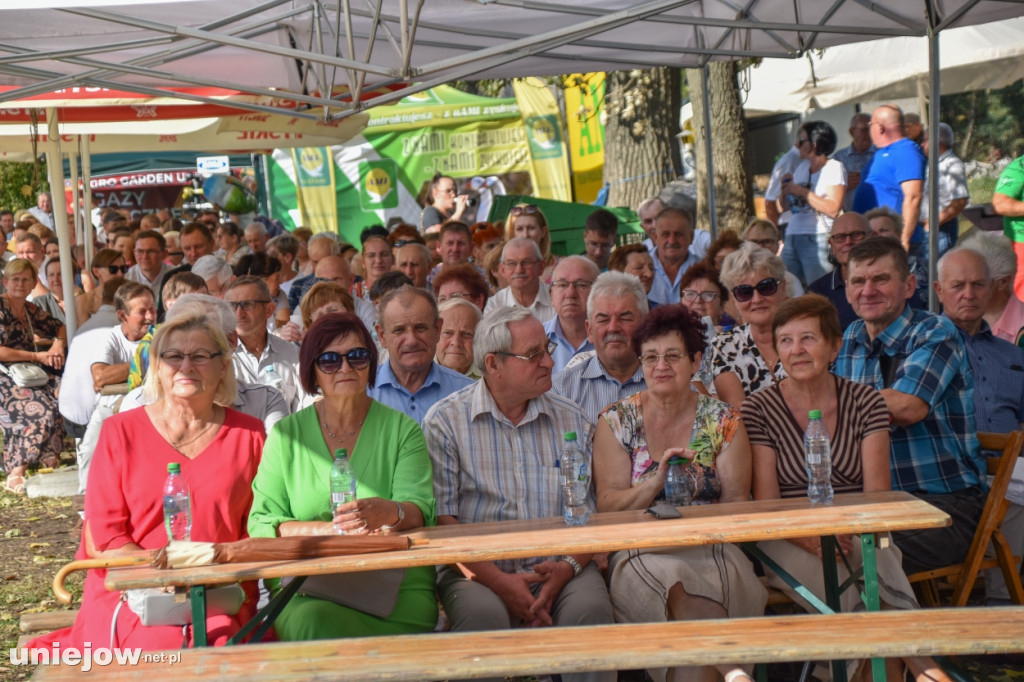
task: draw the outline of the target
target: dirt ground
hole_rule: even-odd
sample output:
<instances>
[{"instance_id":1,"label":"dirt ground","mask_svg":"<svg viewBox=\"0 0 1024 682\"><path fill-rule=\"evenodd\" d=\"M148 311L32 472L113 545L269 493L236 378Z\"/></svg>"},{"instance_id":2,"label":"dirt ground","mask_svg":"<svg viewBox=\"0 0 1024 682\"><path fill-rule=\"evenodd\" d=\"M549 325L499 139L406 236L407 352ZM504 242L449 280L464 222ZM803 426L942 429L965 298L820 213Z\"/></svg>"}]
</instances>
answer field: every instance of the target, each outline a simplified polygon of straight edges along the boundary
<instances>
[{"instance_id":1,"label":"dirt ground","mask_svg":"<svg viewBox=\"0 0 1024 682\"><path fill-rule=\"evenodd\" d=\"M28 613L45 612L77 607L80 602L84 573L74 574L66 584L76 597L72 606L61 605L56 600L51 589L52 578L59 568L72 560L78 547L80 532L79 517L70 498L43 498L34 500L0 491L0 682L28 679L32 668L10 666L9 650L15 646L20 633L18 624L21 616ZM966 682L1024 682L1024 656L984 657L954 660L956 679ZM780 682L789 676L773 676L773 682Z\"/></svg>"}]
</instances>

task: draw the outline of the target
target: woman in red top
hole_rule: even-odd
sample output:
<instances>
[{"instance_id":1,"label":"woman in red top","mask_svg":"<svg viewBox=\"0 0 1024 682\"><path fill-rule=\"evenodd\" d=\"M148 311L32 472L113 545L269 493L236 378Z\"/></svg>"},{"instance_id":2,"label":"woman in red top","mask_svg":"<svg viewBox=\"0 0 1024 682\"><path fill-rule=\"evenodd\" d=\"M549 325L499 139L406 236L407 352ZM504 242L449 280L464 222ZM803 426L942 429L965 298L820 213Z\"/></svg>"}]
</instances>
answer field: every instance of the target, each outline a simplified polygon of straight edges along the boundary
<instances>
[{"instance_id":1,"label":"woman in red top","mask_svg":"<svg viewBox=\"0 0 1024 682\"><path fill-rule=\"evenodd\" d=\"M259 463L265 436L262 422L226 407L234 403L236 388L227 338L211 317L197 312L179 316L159 327L151 346L151 367L144 390L156 402L115 416L104 423L90 469L85 521L78 558L110 557L163 547L168 541L163 522L162 491L169 463L178 463L190 493L192 516L191 541L228 542L245 538L247 519L252 500L251 484ZM184 634L182 626L144 626L127 604L116 610L122 594L104 589L105 570L90 570L86 579L82 606L73 626L33 640L28 648L49 648L58 641L63 649L84 646L153 650L178 648L191 639L191 626ZM248 584L246 602L236 616L211 616L207 622L210 643L224 643L255 612L256 587ZM111 624L116 612L117 628L111 640Z\"/></svg>"}]
</instances>

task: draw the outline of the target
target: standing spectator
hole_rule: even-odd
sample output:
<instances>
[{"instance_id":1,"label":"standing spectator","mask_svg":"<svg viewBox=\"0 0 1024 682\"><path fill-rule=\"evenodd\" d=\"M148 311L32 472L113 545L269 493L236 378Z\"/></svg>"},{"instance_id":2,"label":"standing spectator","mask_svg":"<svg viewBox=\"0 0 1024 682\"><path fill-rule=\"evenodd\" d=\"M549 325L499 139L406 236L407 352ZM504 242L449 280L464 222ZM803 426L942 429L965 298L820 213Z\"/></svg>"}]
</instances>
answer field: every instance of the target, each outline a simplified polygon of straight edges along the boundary
<instances>
[{"instance_id":1,"label":"standing spectator","mask_svg":"<svg viewBox=\"0 0 1024 682\"><path fill-rule=\"evenodd\" d=\"M926 183L921 205L921 220L928 225L930 230L939 229L938 244L938 258L956 245L959 235L959 216L968 204L969 196L965 167L963 161L953 154L954 132L949 124L939 122L939 162L938 203L939 213L938 220L929 220L928 212L929 208L928 185L931 183ZM926 156L929 152L929 132L925 131L921 147Z\"/></svg>"},{"instance_id":2,"label":"standing spectator","mask_svg":"<svg viewBox=\"0 0 1024 682\"><path fill-rule=\"evenodd\" d=\"M827 259L828 237L835 217L841 212L846 191L845 169L840 162L828 159L836 144L836 134L828 122L812 121L803 124L799 129L797 142L801 160L791 176L783 177L781 206L792 214L785 235L785 246L782 256L788 271L794 274L804 286L820 278L830 269Z\"/></svg>"},{"instance_id":3,"label":"standing spectator","mask_svg":"<svg viewBox=\"0 0 1024 682\"><path fill-rule=\"evenodd\" d=\"M801 160L798 144L794 142L793 146L788 149L776 162L773 167L768 185L765 191L764 203L766 218L778 227L780 231L784 230L789 220L789 213L780 213L778 202L781 196L781 190L783 178L791 174Z\"/></svg>"},{"instance_id":4,"label":"standing spectator","mask_svg":"<svg viewBox=\"0 0 1024 682\"><path fill-rule=\"evenodd\" d=\"M1002 172L997 182L992 199L992 206L995 212L1003 216L1003 232L1013 243L1017 259L1017 271L1014 281L1014 292L1019 299L1024 300L1024 155L1012 161Z\"/></svg>"},{"instance_id":5,"label":"standing spectator","mask_svg":"<svg viewBox=\"0 0 1024 682\"><path fill-rule=\"evenodd\" d=\"M922 255L921 245L924 233L919 222L919 217L926 163L920 148L916 143L904 136L902 111L896 105L886 104L877 108L872 115L870 127L872 140L876 147L876 151L855 194L852 209L863 214L877 206L886 206L899 213L903 217L900 239L911 258Z\"/></svg>"},{"instance_id":6,"label":"standing spectator","mask_svg":"<svg viewBox=\"0 0 1024 682\"><path fill-rule=\"evenodd\" d=\"M456 182L451 176L439 175L433 179L426 201L427 205L421 212L418 229L423 233L435 232L438 226L450 220L455 221L460 221L466 211L468 196L458 194Z\"/></svg>"},{"instance_id":7,"label":"standing spectator","mask_svg":"<svg viewBox=\"0 0 1024 682\"><path fill-rule=\"evenodd\" d=\"M870 162L875 152L875 148L871 141L870 126L871 115L862 112L856 114L851 118L849 132L852 139L850 146L837 150L833 155L831 159L841 162L846 170L847 184L847 190L844 198L843 207L846 212L851 210L854 195L859 184L864 170Z\"/></svg>"},{"instance_id":8,"label":"standing spectator","mask_svg":"<svg viewBox=\"0 0 1024 682\"><path fill-rule=\"evenodd\" d=\"M678 303L680 299L679 283L685 270L700 260L688 252L693 238L692 219L688 213L680 209L666 207L656 216L655 223L654 249L651 254L654 262L654 282L649 296L651 300L659 304Z\"/></svg>"}]
</instances>

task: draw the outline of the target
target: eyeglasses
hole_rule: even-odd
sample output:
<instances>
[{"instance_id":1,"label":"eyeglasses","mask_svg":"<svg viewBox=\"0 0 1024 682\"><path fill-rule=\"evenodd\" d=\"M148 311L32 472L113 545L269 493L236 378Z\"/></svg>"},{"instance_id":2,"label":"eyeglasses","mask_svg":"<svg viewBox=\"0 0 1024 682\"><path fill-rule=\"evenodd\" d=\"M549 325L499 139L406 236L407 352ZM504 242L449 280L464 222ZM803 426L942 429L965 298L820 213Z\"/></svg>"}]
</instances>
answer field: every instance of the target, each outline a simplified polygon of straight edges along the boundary
<instances>
[{"instance_id":1,"label":"eyeglasses","mask_svg":"<svg viewBox=\"0 0 1024 682\"><path fill-rule=\"evenodd\" d=\"M521 261L505 260L501 263L511 270L516 270L520 268L520 266L526 269L530 268L541 262L539 259L525 259Z\"/></svg>"},{"instance_id":2,"label":"eyeglasses","mask_svg":"<svg viewBox=\"0 0 1024 682\"><path fill-rule=\"evenodd\" d=\"M187 358L194 367L202 367L208 364L212 359L224 354L220 352L198 351L190 353L184 353L176 351L166 351L160 354L161 361L174 368L180 367L186 358Z\"/></svg>"},{"instance_id":3,"label":"eyeglasses","mask_svg":"<svg viewBox=\"0 0 1024 682\"><path fill-rule=\"evenodd\" d=\"M835 232L829 236L829 240L835 243L843 243L847 242L854 243L858 243L867 237L867 231L860 231L856 232L835 234Z\"/></svg>"},{"instance_id":4,"label":"eyeglasses","mask_svg":"<svg viewBox=\"0 0 1024 682\"><path fill-rule=\"evenodd\" d=\"M639 359L642 365L646 367L651 367L656 366L660 359L664 359L665 363L670 366L674 366L680 363L684 357L693 358L693 354L686 354L675 351L668 351L663 354L659 354L651 352L642 354Z\"/></svg>"},{"instance_id":5,"label":"eyeglasses","mask_svg":"<svg viewBox=\"0 0 1024 682\"><path fill-rule=\"evenodd\" d=\"M339 372L343 366L343 362L347 361L350 369L357 371L365 369L369 366L371 359L371 351L364 347L356 347L343 354L332 351L327 351L318 356L315 360L315 364L320 371L326 374L333 374Z\"/></svg>"},{"instance_id":6,"label":"eyeglasses","mask_svg":"<svg viewBox=\"0 0 1024 682\"><path fill-rule=\"evenodd\" d=\"M720 296L718 292L710 291L699 292L695 290L682 290L681 293L682 298L687 301L696 301L698 297L705 303L710 303Z\"/></svg>"},{"instance_id":7,"label":"eyeglasses","mask_svg":"<svg viewBox=\"0 0 1024 682\"><path fill-rule=\"evenodd\" d=\"M733 288L732 292L734 297L737 302L746 302L752 299L755 291L764 297L772 296L777 293L780 280L772 278L767 278L762 280L755 285L739 285Z\"/></svg>"},{"instance_id":8,"label":"eyeglasses","mask_svg":"<svg viewBox=\"0 0 1024 682\"><path fill-rule=\"evenodd\" d=\"M472 294L459 292L454 292L438 296L437 298L438 302L443 302L453 298L468 300L472 298Z\"/></svg>"},{"instance_id":9,"label":"eyeglasses","mask_svg":"<svg viewBox=\"0 0 1024 682\"><path fill-rule=\"evenodd\" d=\"M554 342L550 342L542 349L534 352L528 355L515 354L510 352L500 351L494 352L497 355L516 358L527 362L534 363L539 362L544 356L546 354L550 356L556 350L557 346Z\"/></svg>"},{"instance_id":10,"label":"eyeglasses","mask_svg":"<svg viewBox=\"0 0 1024 682\"><path fill-rule=\"evenodd\" d=\"M260 299L255 300L247 300L228 302L228 303L236 312L240 309L247 313L251 312L257 304L264 304L269 303L272 301Z\"/></svg>"},{"instance_id":11,"label":"eyeglasses","mask_svg":"<svg viewBox=\"0 0 1024 682\"><path fill-rule=\"evenodd\" d=\"M511 215L516 216L524 214L531 215L539 213L540 209L535 205L520 205L514 206L511 210Z\"/></svg>"},{"instance_id":12,"label":"eyeglasses","mask_svg":"<svg viewBox=\"0 0 1024 682\"><path fill-rule=\"evenodd\" d=\"M110 275L125 274L131 267L123 263L122 265L110 265L106 266L108 271Z\"/></svg>"},{"instance_id":13,"label":"eyeglasses","mask_svg":"<svg viewBox=\"0 0 1024 682\"><path fill-rule=\"evenodd\" d=\"M567 290L570 286L577 291L589 291L593 285L593 282L585 280L568 281L562 280L556 280L551 283L551 289L556 290Z\"/></svg>"}]
</instances>

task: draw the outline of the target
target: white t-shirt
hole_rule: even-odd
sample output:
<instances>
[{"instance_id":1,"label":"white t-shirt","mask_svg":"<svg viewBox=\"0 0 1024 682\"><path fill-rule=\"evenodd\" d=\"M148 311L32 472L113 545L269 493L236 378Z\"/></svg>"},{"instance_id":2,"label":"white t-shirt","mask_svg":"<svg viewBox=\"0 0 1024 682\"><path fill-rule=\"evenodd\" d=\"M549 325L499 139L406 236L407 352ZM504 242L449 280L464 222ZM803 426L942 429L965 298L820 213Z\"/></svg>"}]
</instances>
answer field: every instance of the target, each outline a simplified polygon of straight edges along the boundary
<instances>
[{"instance_id":1,"label":"white t-shirt","mask_svg":"<svg viewBox=\"0 0 1024 682\"><path fill-rule=\"evenodd\" d=\"M828 198L833 186L847 186L846 171L842 163L830 159L816 174L810 174L810 160L803 160L793 172L793 183L809 187L813 193L822 198ZM797 199L794 195L789 195L791 216L787 228L787 235L806 234L827 234L831 229L833 219L815 210L802 198Z\"/></svg>"}]
</instances>

